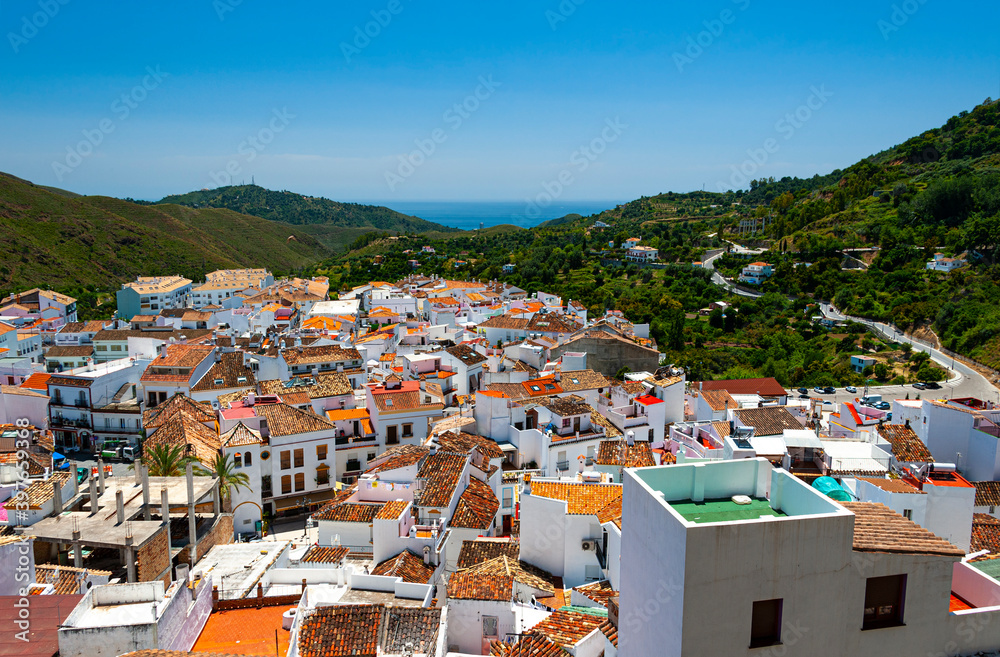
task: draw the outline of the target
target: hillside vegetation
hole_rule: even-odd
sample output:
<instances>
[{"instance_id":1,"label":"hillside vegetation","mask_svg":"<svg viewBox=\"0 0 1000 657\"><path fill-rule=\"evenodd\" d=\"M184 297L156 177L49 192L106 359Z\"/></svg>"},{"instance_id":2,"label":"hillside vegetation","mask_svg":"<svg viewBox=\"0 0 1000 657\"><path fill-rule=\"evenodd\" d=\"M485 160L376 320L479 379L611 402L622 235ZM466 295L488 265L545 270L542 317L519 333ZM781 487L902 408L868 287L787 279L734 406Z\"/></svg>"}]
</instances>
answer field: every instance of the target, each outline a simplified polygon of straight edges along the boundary
<instances>
[{"instance_id":1,"label":"hillside vegetation","mask_svg":"<svg viewBox=\"0 0 1000 657\"><path fill-rule=\"evenodd\" d=\"M338 249L349 244L360 235L369 230L391 231L397 233L419 233L428 231L457 232L456 229L397 212L386 207L333 201L325 198L306 196L287 191L272 191L256 185L238 185L165 197L160 203L176 204L200 208L226 208L234 211L296 226L308 233L332 250Z\"/></svg>"}]
</instances>

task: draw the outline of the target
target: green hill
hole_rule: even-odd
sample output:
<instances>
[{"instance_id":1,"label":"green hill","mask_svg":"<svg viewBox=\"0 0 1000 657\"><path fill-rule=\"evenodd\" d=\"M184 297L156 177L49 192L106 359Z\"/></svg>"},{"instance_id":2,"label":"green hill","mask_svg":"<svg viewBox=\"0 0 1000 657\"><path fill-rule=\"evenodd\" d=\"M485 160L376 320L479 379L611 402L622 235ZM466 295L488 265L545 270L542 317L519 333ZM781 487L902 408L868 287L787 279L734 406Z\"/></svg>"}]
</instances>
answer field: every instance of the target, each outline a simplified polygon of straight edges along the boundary
<instances>
[{"instance_id":1,"label":"green hill","mask_svg":"<svg viewBox=\"0 0 1000 657\"><path fill-rule=\"evenodd\" d=\"M430 231L457 233L456 229L397 212L385 207L352 203L342 203L319 197L311 197L287 191L273 191L254 185L238 185L165 197L160 202L196 207L226 208L234 211L300 227L329 248L338 249L350 244L360 235L369 230L391 231L397 233L418 233Z\"/></svg>"},{"instance_id":2,"label":"green hill","mask_svg":"<svg viewBox=\"0 0 1000 657\"><path fill-rule=\"evenodd\" d=\"M69 197L0 172L0 248L7 256L0 264L0 292L42 285L64 290L87 286L109 288L139 275L180 274L198 280L205 272L220 268L252 266L284 271L300 268L320 259L330 253L315 239L299 229L227 210L187 208L175 205L146 206L106 197Z\"/></svg>"}]
</instances>

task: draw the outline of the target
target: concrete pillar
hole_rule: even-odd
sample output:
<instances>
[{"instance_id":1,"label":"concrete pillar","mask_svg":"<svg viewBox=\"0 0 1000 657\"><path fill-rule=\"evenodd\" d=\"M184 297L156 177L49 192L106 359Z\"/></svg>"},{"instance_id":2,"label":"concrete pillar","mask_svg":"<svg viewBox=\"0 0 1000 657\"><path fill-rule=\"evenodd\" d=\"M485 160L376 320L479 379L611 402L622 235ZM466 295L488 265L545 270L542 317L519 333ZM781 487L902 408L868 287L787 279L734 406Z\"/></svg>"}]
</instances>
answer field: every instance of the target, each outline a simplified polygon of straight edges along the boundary
<instances>
[{"instance_id":1,"label":"concrete pillar","mask_svg":"<svg viewBox=\"0 0 1000 657\"><path fill-rule=\"evenodd\" d=\"M53 513L57 516L61 514L63 510L63 500L60 482L56 478L51 478L50 480L53 490Z\"/></svg>"},{"instance_id":2,"label":"concrete pillar","mask_svg":"<svg viewBox=\"0 0 1000 657\"><path fill-rule=\"evenodd\" d=\"M195 500L193 470L193 465L188 463L186 470L188 501L189 539L189 562L193 570L197 560L197 521L195 513Z\"/></svg>"},{"instance_id":3,"label":"concrete pillar","mask_svg":"<svg viewBox=\"0 0 1000 657\"><path fill-rule=\"evenodd\" d=\"M74 530L72 535L73 539L74 567L78 568L82 568L83 564L81 537L81 533L80 530Z\"/></svg>"},{"instance_id":4,"label":"concrete pillar","mask_svg":"<svg viewBox=\"0 0 1000 657\"><path fill-rule=\"evenodd\" d=\"M142 480L141 467L141 461L137 458L133 460L133 465L134 481L135 485L140 485Z\"/></svg>"},{"instance_id":5,"label":"concrete pillar","mask_svg":"<svg viewBox=\"0 0 1000 657\"><path fill-rule=\"evenodd\" d=\"M127 570L127 580L129 583L133 583L137 581L135 558L135 551L133 545L134 538L129 534L125 539L126 543L125 552L125 559Z\"/></svg>"},{"instance_id":6,"label":"concrete pillar","mask_svg":"<svg viewBox=\"0 0 1000 657\"><path fill-rule=\"evenodd\" d=\"M96 478L91 477L89 481L90 493L90 499L89 504L91 517L97 513L98 503L98 486Z\"/></svg>"},{"instance_id":7,"label":"concrete pillar","mask_svg":"<svg viewBox=\"0 0 1000 657\"><path fill-rule=\"evenodd\" d=\"M121 524L125 522L124 501L124 496L123 491L119 489L116 492L116 524Z\"/></svg>"},{"instance_id":8,"label":"concrete pillar","mask_svg":"<svg viewBox=\"0 0 1000 657\"><path fill-rule=\"evenodd\" d=\"M97 464L98 470L98 474L99 494L103 496L105 489L105 482L104 467L104 463L102 458L98 458Z\"/></svg>"},{"instance_id":9,"label":"concrete pillar","mask_svg":"<svg viewBox=\"0 0 1000 657\"><path fill-rule=\"evenodd\" d=\"M149 521L152 519L150 505L150 499L149 478L148 467L140 463L140 461L136 460L136 467L141 469L141 477L143 506L144 520Z\"/></svg>"},{"instance_id":10,"label":"concrete pillar","mask_svg":"<svg viewBox=\"0 0 1000 657\"><path fill-rule=\"evenodd\" d=\"M161 515L163 522L165 522L167 526L168 553L170 549L170 528L169 530L170 522L169 511L168 492L166 488L161 488Z\"/></svg>"}]
</instances>

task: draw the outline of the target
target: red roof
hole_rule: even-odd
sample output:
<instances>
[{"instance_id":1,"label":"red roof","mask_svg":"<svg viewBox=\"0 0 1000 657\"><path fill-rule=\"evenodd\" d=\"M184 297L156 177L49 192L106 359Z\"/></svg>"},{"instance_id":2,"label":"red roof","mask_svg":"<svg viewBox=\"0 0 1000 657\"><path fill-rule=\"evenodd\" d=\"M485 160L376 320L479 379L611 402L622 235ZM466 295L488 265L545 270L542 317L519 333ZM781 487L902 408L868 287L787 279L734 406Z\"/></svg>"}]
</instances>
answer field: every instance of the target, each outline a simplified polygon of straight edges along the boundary
<instances>
[{"instance_id":1,"label":"red roof","mask_svg":"<svg viewBox=\"0 0 1000 657\"><path fill-rule=\"evenodd\" d=\"M635 398L635 401L641 404L646 405L651 405L661 403L663 403L663 401L654 396L650 395L644 395Z\"/></svg>"},{"instance_id":2,"label":"red roof","mask_svg":"<svg viewBox=\"0 0 1000 657\"><path fill-rule=\"evenodd\" d=\"M50 374L39 372L37 372L32 374L22 382L20 387L41 391L47 394L47 383L51 376Z\"/></svg>"},{"instance_id":3,"label":"red roof","mask_svg":"<svg viewBox=\"0 0 1000 657\"><path fill-rule=\"evenodd\" d=\"M787 392L775 378L771 377L759 378L733 380L724 380L697 382L692 384L693 388L707 390L726 390L731 394L758 394L764 396L786 396Z\"/></svg>"}]
</instances>

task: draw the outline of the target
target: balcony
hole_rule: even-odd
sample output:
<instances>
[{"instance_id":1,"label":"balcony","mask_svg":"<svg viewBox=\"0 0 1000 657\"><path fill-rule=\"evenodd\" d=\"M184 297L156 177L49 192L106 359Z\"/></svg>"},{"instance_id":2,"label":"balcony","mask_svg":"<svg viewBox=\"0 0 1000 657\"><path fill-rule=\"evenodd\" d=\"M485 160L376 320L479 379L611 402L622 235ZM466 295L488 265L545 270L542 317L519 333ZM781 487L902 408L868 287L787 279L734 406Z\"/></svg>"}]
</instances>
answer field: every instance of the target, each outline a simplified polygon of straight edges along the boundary
<instances>
[{"instance_id":1,"label":"balcony","mask_svg":"<svg viewBox=\"0 0 1000 657\"><path fill-rule=\"evenodd\" d=\"M564 460L562 461L557 461L556 466L557 471L569 471L569 460Z\"/></svg>"},{"instance_id":2,"label":"balcony","mask_svg":"<svg viewBox=\"0 0 1000 657\"><path fill-rule=\"evenodd\" d=\"M54 427L80 428L89 429L92 427L88 419L82 418L77 419L71 418L65 418L58 416L52 418L51 423Z\"/></svg>"},{"instance_id":3,"label":"balcony","mask_svg":"<svg viewBox=\"0 0 1000 657\"><path fill-rule=\"evenodd\" d=\"M375 443L377 438L374 434L370 436L338 436L335 440L335 444L338 446L342 446L360 444L370 444Z\"/></svg>"}]
</instances>

